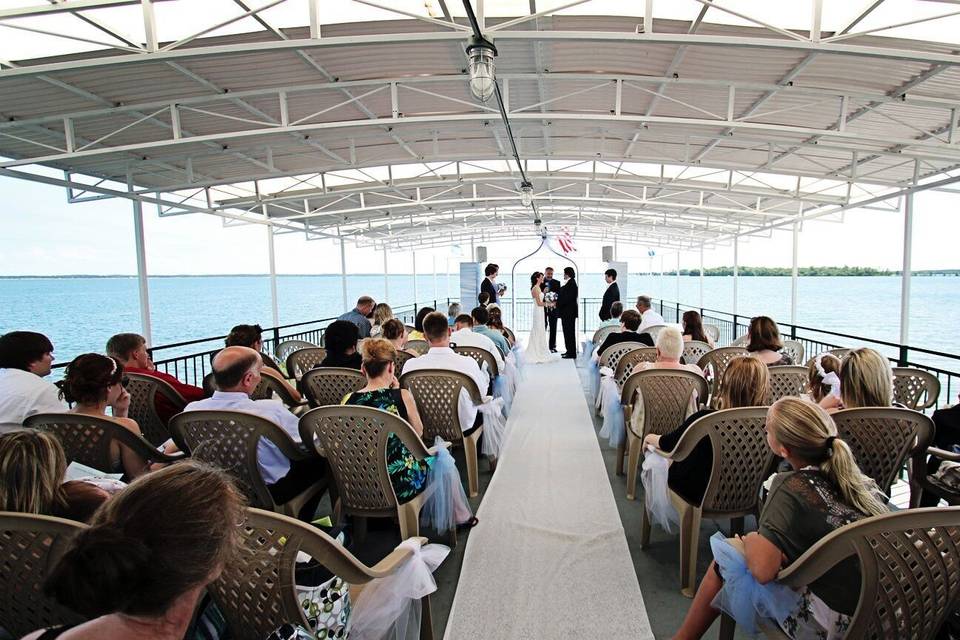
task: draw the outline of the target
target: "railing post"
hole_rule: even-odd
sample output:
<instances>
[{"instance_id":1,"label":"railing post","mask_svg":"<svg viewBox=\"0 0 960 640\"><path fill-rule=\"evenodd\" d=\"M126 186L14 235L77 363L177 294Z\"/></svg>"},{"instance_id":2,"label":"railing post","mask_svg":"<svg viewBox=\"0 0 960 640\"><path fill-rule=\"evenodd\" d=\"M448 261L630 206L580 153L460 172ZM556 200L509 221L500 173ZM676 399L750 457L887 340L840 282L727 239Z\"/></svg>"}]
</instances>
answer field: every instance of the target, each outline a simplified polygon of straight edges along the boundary
<instances>
[{"instance_id":1,"label":"railing post","mask_svg":"<svg viewBox=\"0 0 960 640\"><path fill-rule=\"evenodd\" d=\"M275 326L273 329L273 350L276 354L276 350L279 344L280 338L279 327Z\"/></svg>"},{"instance_id":2,"label":"railing post","mask_svg":"<svg viewBox=\"0 0 960 640\"><path fill-rule=\"evenodd\" d=\"M584 298L583 300L582 298L583 316L584 320L583 318L584 325L585 327L587 313L586 298Z\"/></svg>"},{"instance_id":3,"label":"railing post","mask_svg":"<svg viewBox=\"0 0 960 640\"><path fill-rule=\"evenodd\" d=\"M733 324L731 342L736 340L738 336L738 318L737 314L733 314Z\"/></svg>"},{"instance_id":4,"label":"railing post","mask_svg":"<svg viewBox=\"0 0 960 640\"><path fill-rule=\"evenodd\" d=\"M791 325L791 330L790 334L792 340L796 340L797 334L795 325Z\"/></svg>"},{"instance_id":5,"label":"railing post","mask_svg":"<svg viewBox=\"0 0 960 640\"><path fill-rule=\"evenodd\" d=\"M680 303L676 301L676 314L675 319L677 323L681 323L680 307Z\"/></svg>"},{"instance_id":6,"label":"railing post","mask_svg":"<svg viewBox=\"0 0 960 640\"><path fill-rule=\"evenodd\" d=\"M898 362L898 366L903 367L909 366L909 361L908 354L909 346L902 344L899 347Z\"/></svg>"}]
</instances>

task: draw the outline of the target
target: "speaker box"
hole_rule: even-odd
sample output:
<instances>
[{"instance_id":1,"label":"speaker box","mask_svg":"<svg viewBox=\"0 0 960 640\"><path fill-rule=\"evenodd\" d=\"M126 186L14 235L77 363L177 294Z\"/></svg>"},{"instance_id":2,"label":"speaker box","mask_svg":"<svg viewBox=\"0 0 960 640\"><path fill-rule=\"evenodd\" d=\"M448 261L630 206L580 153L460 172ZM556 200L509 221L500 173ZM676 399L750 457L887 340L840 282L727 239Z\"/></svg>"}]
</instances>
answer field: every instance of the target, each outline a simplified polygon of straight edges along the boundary
<instances>
[{"instance_id":1,"label":"speaker box","mask_svg":"<svg viewBox=\"0 0 960 640\"><path fill-rule=\"evenodd\" d=\"M613 246L602 246L602 260L605 262L610 262L614 261L614 255Z\"/></svg>"},{"instance_id":2,"label":"speaker box","mask_svg":"<svg viewBox=\"0 0 960 640\"><path fill-rule=\"evenodd\" d=\"M476 253L475 258L475 262L483 263L487 262L487 248L484 246L477 246L475 249Z\"/></svg>"}]
</instances>

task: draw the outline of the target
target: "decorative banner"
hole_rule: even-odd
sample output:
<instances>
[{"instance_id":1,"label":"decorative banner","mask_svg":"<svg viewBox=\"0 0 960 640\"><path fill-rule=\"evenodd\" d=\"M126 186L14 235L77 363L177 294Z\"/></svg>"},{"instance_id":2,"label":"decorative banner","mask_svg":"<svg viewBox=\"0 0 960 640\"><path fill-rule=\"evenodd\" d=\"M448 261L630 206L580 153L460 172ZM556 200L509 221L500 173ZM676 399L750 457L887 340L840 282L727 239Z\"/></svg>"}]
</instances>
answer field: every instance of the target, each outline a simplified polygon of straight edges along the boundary
<instances>
[{"instance_id":1,"label":"decorative banner","mask_svg":"<svg viewBox=\"0 0 960 640\"><path fill-rule=\"evenodd\" d=\"M576 252L572 237L567 229L563 228L562 233L558 238L558 243L562 251L567 254Z\"/></svg>"}]
</instances>

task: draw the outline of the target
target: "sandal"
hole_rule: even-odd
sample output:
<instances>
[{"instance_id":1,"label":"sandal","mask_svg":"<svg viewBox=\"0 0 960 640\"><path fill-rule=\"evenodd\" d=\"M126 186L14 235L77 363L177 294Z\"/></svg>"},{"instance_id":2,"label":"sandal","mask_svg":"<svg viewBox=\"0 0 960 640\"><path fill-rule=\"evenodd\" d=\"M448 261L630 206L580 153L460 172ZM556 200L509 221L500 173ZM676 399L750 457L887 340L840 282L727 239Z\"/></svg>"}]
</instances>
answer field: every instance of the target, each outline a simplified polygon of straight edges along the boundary
<instances>
[{"instance_id":1,"label":"sandal","mask_svg":"<svg viewBox=\"0 0 960 640\"><path fill-rule=\"evenodd\" d=\"M477 517L473 516L471 519L463 523L457 524L457 529L467 529L475 527L479 521Z\"/></svg>"}]
</instances>

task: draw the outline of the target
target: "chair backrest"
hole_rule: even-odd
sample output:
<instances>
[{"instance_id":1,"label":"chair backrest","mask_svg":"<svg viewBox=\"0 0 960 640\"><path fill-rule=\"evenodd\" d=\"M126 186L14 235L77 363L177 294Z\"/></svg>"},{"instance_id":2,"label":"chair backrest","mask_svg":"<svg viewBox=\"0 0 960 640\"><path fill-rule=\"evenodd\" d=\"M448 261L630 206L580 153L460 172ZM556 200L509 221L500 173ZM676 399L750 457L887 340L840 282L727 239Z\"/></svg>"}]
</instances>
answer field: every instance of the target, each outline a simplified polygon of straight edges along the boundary
<instances>
[{"instance_id":1,"label":"chair backrest","mask_svg":"<svg viewBox=\"0 0 960 640\"><path fill-rule=\"evenodd\" d=\"M132 433L122 426L107 418L73 413L48 413L30 416L24 422L25 427L52 433L62 445L68 462L74 461L107 473L118 472L111 454L111 443L115 440L131 448L136 453L148 459L157 453L152 444Z\"/></svg>"},{"instance_id":2,"label":"chair backrest","mask_svg":"<svg viewBox=\"0 0 960 640\"><path fill-rule=\"evenodd\" d=\"M930 418L919 412L907 409L885 408L858 408L839 411L832 415L840 437L851 447L857 463L863 473L874 480L881 491L888 495L897 475L909 457L913 456L920 469L925 467L924 454L933 437L934 426Z\"/></svg>"},{"instance_id":3,"label":"chair backrest","mask_svg":"<svg viewBox=\"0 0 960 640\"><path fill-rule=\"evenodd\" d=\"M452 349L457 353L464 356L469 357L476 361L478 365L482 370L486 363L488 374L491 380L499 375L499 369L495 358L492 353L485 349L479 347L465 346L457 346Z\"/></svg>"},{"instance_id":4,"label":"chair backrest","mask_svg":"<svg viewBox=\"0 0 960 640\"><path fill-rule=\"evenodd\" d=\"M833 348L821 353L824 354L829 354L833 355L842 360L845 356L849 354L853 349L849 348ZM810 358L806 360L805 366L809 367L816 357L822 354L816 354Z\"/></svg>"},{"instance_id":5,"label":"chair backrest","mask_svg":"<svg viewBox=\"0 0 960 640\"><path fill-rule=\"evenodd\" d=\"M308 348L317 348L317 345L308 341L296 339L292 339L290 340L281 340L277 345L274 351L274 353L277 359L285 363L287 360L290 354L298 350Z\"/></svg>"},{"instance_id":6,"label":"chair backrest","mask_svg":"<svg viewBox=\"0 0 960 640\"><path fill-rule=\"evenodd\" d=\"M683 435L674 454L675 459L685 457L701 439L710 438L713 456L712 469L702 504L703 514L726 515L734 517L756 511L762 483L766 480L773 468L774 455L767 442L764 426L768 407L749 407L715 411L696 420Z\"/></svg>"},{"instance_id":7,"label":"chair backrest","mask_svg":"<svg viewBox=\"0 0 960 640\"><path fill-rule=\"evenodd\" d=\"M0 627L17 638L44 627L79 624L84 618L43 593L43 583L48 574L67 548L74 535L86 528L84 524L50 516L5 512L0 512L0 601Z\"/></svg>"},{"instance_id":8,"label":"chair backrest","mask_svg":"<svg viewBox=\"0 0 960 640\"><path fill-rule=\"evenodd\" d=\"M704 372L704 374L710 384L711 394L717 394L719 383L730 361L735 357L744 356L748 356L749 352L745 348L737 346L731 346L729 347L720 347L712 350L701 356L697 364Z\"/></svg>"},{"instance_id":9,"label":"chair backrest","mask_svg":"<svg viewBox=\"0 0 960 640\"><path fill-rule=\"evenodd\" d=\"M793 366L777 366L768 368L769 380L769 389L766 402L768 406L772 404L783 397L792 396L798 397L805 392L808 380L808 371L806 367L795 365Z\"/></svg>"},{"instance_id":10,"label":"chair backrest","mask_svg":"<svg viewBox=\"0 0 960 640\"><path fill-rule=\"evenodd\" d=\"M355 369L338 367L323 367L308 371L301 380L301 386L308 400L311 407L315 407L341 404L345 396L364 387L367 381L363 373Z\"/></svg>"},{"instance_id":11,"label":"chair backrest","mask_svg":"<svg viewBox=\"0 0 960 640\"><path fill-rule=\"evenodd\" d=\"M216 466L231 474L251 505L275 511L276 505L260 473L257 461L258 440L265 438L278 446L284 454L290 456L290 449L297 449L290 437L280 426L262 417L245 412L218 410L198 410L180 413L171 420L170 426L180 443L187 448L193 458Z\"/></svg>"},{"instance_id":12,"label":"chair backrest","mask_svg":"<svg viewBox=\"0 0 960 640\"><path fill-rule=\"evenodd\" d=\"M475 404L480 404L482 400L479 389L473 379L466 374L444 369L424 369L405 373L400 378L400 388L409 389L413 395L423 424L423 440L432 443L437 434L447 441L457 444L463 440L463 430L469 430L473 425L461 425L458 410L458 404L461 390L465 389Z\"/></svg>"},{"instance_id":13,"label":"chair backrest","mask_svg":"<svg viewBox=\"0 0 960 640\"><path fill-rule=\"evenodd\" d=\"M427 353L430 347L428 342L424 340L411 340L406 343L405 349L409 350L419 355L423 355Z\"/></svg>"},{"instance_id":14,"label":"chair backrest","mask_svg":"<svg viewBox=\"0 0 960 640\"><path fill-rule=\"evenodd\" d=\"M407 422L395 414L375 408L353 405L317 407L304 414L300 420L301 441L312 444L317 452L326 458L331 468L342 504L348 513L363 515L383 515L396 509L398 503L387 469L386 451L388 436L394 433L415 456L426 457L426 447Z\"/></svg>"},{"instance_id":15,"label":"chair backrest","mask_svg":"<svg viewBox=\"0 0 960 640\"><path fill-rule=\"evenodd\" d=\"M415 357L417 357L408 352L397 350L394 362L395 366L395 370L394 374L398 379L402 374L403 368L407 361Z\"/></svg>"},{"instance_id":16,"label":"chair backrest","mask_svg":"<svg viewBox=\"0 0 960 640\"><path fill-rule=\"evenodd\" d=\"M687 416L693 394L697 394L697 405L702 404L707 398L707 384L703 376L685 370L651 369L632 374L625 382L621 393L622 405L642 403L643 409L643 420L642 432L637 432L632 424L627 425L637 437L642 438L649 434L663 435L676 429L683 423Z\"/></svg>"},{"instance_id":17,"label":"chair backrest","mask_svg":"<svg viewBox=\"0 0 960 640\"><path fill-rule=\"evenodd\" d=\"M182 411L186 404L186 400L177 392L175 388L163 380L152 376L134 373L125 373L129 381L126 388L131 397L128 416L137 422L145 438L157 447L171 437L166 423L161 419L156 410L156 398L158 394L165 398L175 410L175 414Z\"/></svg>"},{"instance_id":18,"label":"chair backrest","mask_svg":"<svg viewBox=\"0 0 960 640\"><path fill-rule=\"evenodd\" d=\"M614 344L608 347L599 354L598 367L609 367L615 371L621 357L628 352L637 349L647 348L647 346L641 343L633 341L627 341Z\"/></svg>"},{"instance_id":19,"label":"chair backrest","mask_svg":"<svg viewBox=\"0 0 960 640\"><path fill-rule=\"evenodd\" d=\"M619 388L624 382L634 371L641 363L646 362L651 363L656 361L657 351L655 347L644 347L632 349L621 356L618 361L615 369L614 378Z\"/></svg>"},{"instance_id":20,"label":"chair backrest","mask_svg":"<svg viewBox=\"0 0 960 640\"><path fill-rule=\"evenodd\" d=\"M602 344L607 337L612 333L619 332L621 328L617 325L612 325L598 328L593 335L592 341L594 345L598 346Z\"/></svg>"},{"instance_id":21,"label":"chair backrest","mask_svg":"<svg viewBox=\"0 0 960 640\"><path fill-rule=\"evenodd\" d=\"M716 344L719 340L720 336L720 329L717 325L704 323L703 326L704 331L709 338Z\"/></svg>"},{"instance_id":22,"label":"chair backrest","mask_svg":"<svg viewBox=\"0 0 960 640\"><path fill-rule=\"evenodd\" d=\"M286 365L287 375L300 380L306 372L315 367L326 358L327 350L321 347L308 347L296 350L289 354L286 361Z\"/></svg>"},{"instance_id":23,"label":"chair backrest","mask_svg":"<svg viewBox=\"0 0 960 640\"><path fill-rule=\"evenodd\" d=\"M361 563L340 544L315 527L290 517L257 509L247 509L245 522L240 525L241 550L224 568L219 578L208 586L208 590L224 617L234 640L261 640L288 622L311 628L296 591L295 570L298 552L304 552L346 584L364 584L374 578L385 576L396 570L398 563L394 562L391 570L370 569Z\"/></svg>"},{"instance_id":24,"label":"chair backrest","mask_svg":"<svg viewBox=\"0 0 960 640\"><path fill-rule=\"evenodd\" d=\"M250 398L254 400L263 399L279 399L287 406L298 404L287 388L276 378L261 373L261 380L251 393Z\"/></svg>"},{"instance_id":25,"label":"chair backrest","mask_svg":"<svg viewBox=\"0 0 960 640\"><path fill-rule=\"evenodd\" d=\"M692 340L684 343L684 353L683 355L685 362L693 364L697 363L706 353L712 350L709 344L704 342Z\"/></svg>"},{"instance_id":26,"label":"chair backrest","mask_svg":"<svg viewBox=\"0 0 960 640\"><path fill-rule=\"evenodd\" d=\"M803 344L799 341L790 339L782 340L783 345L781 353L788 356L795 365L799 365L804 362L804 354L805 350Z\"/></svg>"},{"instance_id":27,"label":"chair backrest","mask_svg":"<svg viewBox=\"0 0 960 640\"><path fill-rule=\"evenodd\" d=\"M916 410L921 411L933 407L938 401L941 387L939 379L933 374L925 370L908 367L893 367L894 381L893 385L894 401Z\"/></svg>"},{"instance_id":28,"label":"chair backrest","mask_svg":"<svg viewBox=\"0 0 960 640\"><path fill-rule=\"evenodd\" d=\"M654 325L646 328L642 333L650 334L655 344L660 332L667 326L665 325Z\"/></svg>"},{"instance_id":29,"label":"chair backrest","mask_svg":"<svg viewBox=\"0 0 960 640\"><path fill-rule=\"evenodd\" d=\"M406 333L409 334L414 331L416 331L415 325L406 323L404 325Z\"/></svg>"},{"instance_id":30,"label":"chair backrest","mask_svg":"<svg viewBox=\"0 0 960 640\"><path fill-rule=\"evenodd\" d=\"M960 597L960 507L935 507L900 511L862 519L831 532L780 573L777 581L795 589L811 584L840 562L852 556L858 559L861 581L859 601L844 637L877 640L896 638L916 640L931 640L936 637L947 616L952 614Z\"/></svg>"},{"instance_id":31,"label":"chair backrest","mask_svg":"<svg viewBox=\"0 0 960 640\"><path fill-rule=\"evenodd\" d=\"M504 326L503 331L506 332L511 343L516 344L516 337L513 331L509 328Z\"/></svg>"},{"instance_id":32,"label":"chair backrest","mask_svg":"<svg viewBox=\"0 0 960 640\"><path fill-rule=\"evenodd\" d=\"M731 347L746 347L749 343L749 334L745 334L738 337L731 342Z\"/></svg>"}]
</instances>

